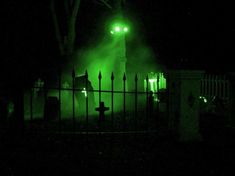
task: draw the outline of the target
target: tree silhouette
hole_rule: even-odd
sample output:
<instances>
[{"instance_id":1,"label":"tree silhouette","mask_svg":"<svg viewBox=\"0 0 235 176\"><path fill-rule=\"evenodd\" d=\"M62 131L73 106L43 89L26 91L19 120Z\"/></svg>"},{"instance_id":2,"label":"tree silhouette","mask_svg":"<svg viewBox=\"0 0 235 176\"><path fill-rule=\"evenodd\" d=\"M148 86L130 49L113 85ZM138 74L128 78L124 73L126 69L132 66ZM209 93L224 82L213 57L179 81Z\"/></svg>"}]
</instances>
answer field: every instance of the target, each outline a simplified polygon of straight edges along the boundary
<instances>
[{"instance_id":1,"label":"tree silhouette","mask_svg":"<svg viewBox=\"0 0 235 176\"><path fill-rule=\"evenodd\" d=\"M53 0L51 0L50 7L52 15L55 31L56 39L58 43L60 54L62 56L68 57L69 56L73 53L74 48L74 44L76 36L76 30L75 26L78 12L80 5L81 0L64 0L64 7L66 14L66 20L67 24L63 25L66 29L67 33L66 34L62 34L59 25L59 20L56 11L55 1Z\"/></svg>"},{"instance_id":2,"label":"tree silhouette","mask_svg":"<svg viewBox=\"0 0 235 176\"><path fill-rule=\"evenodd\" d=\"M65 13L66 24L60 25L61 20L59 20L57 11L56 10L56 2L55 0L51 0L50 3L50 8L52 16L55 33L56 38L61 56L66 58L70 58L74 51L76 35L76 20L77 22L79 7L80 9L81 0L64 0L64 4L63 6ZM123 0L94 0L91 2L101 5L105 6L110 9L116 11L120 11L121 9L121 4L125 1ZM65 29L61 29L61 25L63 28ZM62 34L61 30L62 31L64 32ZM112 3L113 5L110 4Z\"/></svg>"}]
</instances>

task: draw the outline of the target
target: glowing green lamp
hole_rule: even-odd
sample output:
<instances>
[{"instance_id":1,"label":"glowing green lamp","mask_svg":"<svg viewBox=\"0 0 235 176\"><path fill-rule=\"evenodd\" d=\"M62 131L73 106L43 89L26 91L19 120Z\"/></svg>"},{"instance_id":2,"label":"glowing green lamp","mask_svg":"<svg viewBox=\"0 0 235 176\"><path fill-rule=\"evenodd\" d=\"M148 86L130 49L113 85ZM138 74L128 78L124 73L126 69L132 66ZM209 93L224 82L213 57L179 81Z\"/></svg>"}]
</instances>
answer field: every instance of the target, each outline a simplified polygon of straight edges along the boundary
<instances>
[{"instance_id":1,"label":"glowing green lamp","mask_svg":"<svg viewBox=\"0 0 235 176\"><path fill-rule=\"evenodd\" d=\"M124 34L128 32L129 30L128 26L124 24L118 23L114 23L116 24L112 25L110 32L113 36L114 34L119 35L117 34L121 35L119 34Z\"/></svg>"}]
</instances>

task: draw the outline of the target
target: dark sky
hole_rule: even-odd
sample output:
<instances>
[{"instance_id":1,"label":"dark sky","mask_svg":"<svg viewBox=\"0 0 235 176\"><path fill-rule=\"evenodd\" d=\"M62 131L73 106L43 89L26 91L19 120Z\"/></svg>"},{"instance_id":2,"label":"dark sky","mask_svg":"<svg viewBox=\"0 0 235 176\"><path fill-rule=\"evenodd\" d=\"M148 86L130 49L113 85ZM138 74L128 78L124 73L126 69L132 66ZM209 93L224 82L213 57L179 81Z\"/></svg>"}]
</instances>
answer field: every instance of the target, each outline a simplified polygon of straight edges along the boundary
<instances>
[{"instance_id":1,"label":"dark sky","mask_svg":"<svg viewBox=\"0 0 235 176\"><path fill-rule=\"evenodd\" d=\"M146 1L146 3L138 3L137 9L136 11L138 16L141 14L141 19L144 22L142 28L145 28L144 34L145 34L152 45L159 53L162 60L168 63L178 64L182 60L186 60L188 65L192 68L199 68L211 70L234 70L232 63L232 59L233 53L229 54L232 50L232 41L234 29L232 26L234 13L231 7L232 6L221 1L199 1L192 0L188 1L172 0L168 0L164 1ZM140 9L141 13L139 13L138 13Z\"/></svg>"},{"instance_id":2,"label":"dark sky","mask_svg":"<svg viewBox=\"0 0 235 176\"><path fill-rule=\"evenodd\" d=\"M232 60L234 56L234 52L232 46L234 34L232 5L221 2L212 1L164 0L134 0L126 0L125 14L128 19L133 22L136 31L156 53L164 64L170 67L174 67L180 65L186 65L190 68L197 68L219 70L233 70ZM57 59L56 55L57 49L49 6L49 0L35 1L28 0L22 1L6 0L4 10L3 32L2 39L4 44L3 55L0 65L4 65L3 73L22 72L28 76L37 74L45 68L51 68L55 64ZM103 25L106 18L111 14L109 10L90 1L84 0L79 11L78 22L78 46L89 45L94 39L98 40L103 37L104 31ZM186 63L179 62L183 61Z\"/></svg>"}]
</instances>

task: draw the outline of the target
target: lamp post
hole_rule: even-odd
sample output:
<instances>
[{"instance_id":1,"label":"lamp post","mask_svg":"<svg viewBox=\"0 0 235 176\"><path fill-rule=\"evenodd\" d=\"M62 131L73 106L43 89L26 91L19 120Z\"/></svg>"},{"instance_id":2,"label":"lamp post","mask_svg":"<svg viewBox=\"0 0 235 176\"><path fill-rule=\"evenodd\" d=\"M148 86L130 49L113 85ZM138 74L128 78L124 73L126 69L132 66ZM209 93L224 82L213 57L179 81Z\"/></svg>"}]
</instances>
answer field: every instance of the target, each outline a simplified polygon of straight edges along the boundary
<instances>
[{"instance_id":1,"label":"lamp post","mask_svg":"<svg viewBox=\"0 0 235 176\"><path fill-rule=\"evenodd\" d=\"M122 22L114 22L110 27L110 31L109 31L113 39L113 42L114 46L113 50L115 53L115 63L114 74L115 74L117 78L121 79L126 71L126 64L127 60L126 55L126 42L125 37L126 35L129 31L129 26Z\"/></svg>"}]
</instances>

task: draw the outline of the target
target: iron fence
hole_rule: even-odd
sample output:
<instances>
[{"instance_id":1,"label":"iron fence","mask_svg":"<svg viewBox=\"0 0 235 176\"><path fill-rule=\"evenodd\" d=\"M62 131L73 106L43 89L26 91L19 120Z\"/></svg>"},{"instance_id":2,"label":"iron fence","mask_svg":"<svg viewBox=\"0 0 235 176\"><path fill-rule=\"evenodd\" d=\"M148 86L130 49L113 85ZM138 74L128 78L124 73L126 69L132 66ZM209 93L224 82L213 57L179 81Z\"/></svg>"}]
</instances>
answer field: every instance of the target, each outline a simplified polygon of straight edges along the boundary
<instances>
[{"instance_id":1,"label":"iron fence","mask_svg":"<svg viewBox=\"0 0 235 176\"><path fill-rule=\"evenodd\" d=\"M159 112L159 105L166 102L160 100L161 95L165 92L160 92L159 85L159 76L157 76L156 86L158 91L154 92L150 89L148 76L147 74L144 80L148 83L145 88L140 88L144 81L139 79L137 73L131 83L124 72L122 79L117 81L113 72L110 77L109 89L102 88L102 73L99 71L98 78L98 89L94 89L89 79L87 70L83 76L76 76L73 69L71 77L71 85L64 86L62 83L61 72L58 73L58 78L56 86L49 86L41 81L37 82L30 91L29 96L24 99L30 100L24 104L29 107L25 116L25 122L28 129L35 130L59 132L77 132L81 133L106 132L138 132L155 131L161 126L163 127L166 122L166 112ZM69 116L65 118L62 114L66 114L65 109L70 107L71 113L68 112ZM36 112L37 106L41 106L41 114L38 116ZM65 94L70 97L65 100ZM53 92L53 96L50 96L51 92ZM128 86L130 84L133 86Z\"/></svg>"},{"instance_id":2,"label":"iron fence","mask_svg":"<svg viewBox=\"0 0 235 176\"><path fill-rule=\"evenodd\" d=\"M225 76L227 75L219 75L209 74L205 74L202 80L201 81L201 96L203 96L205 97L210 101L216 97L217 97L223 100L225 102L223 103L228 103L228 102L230 98L230 84L229 79Z\"/></svg>"}]
</instances>

